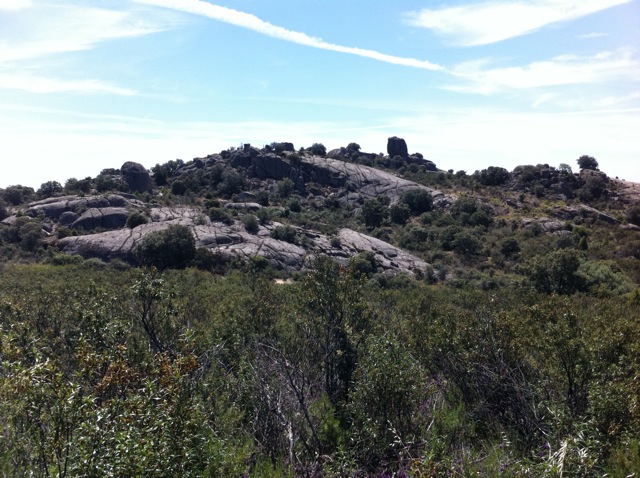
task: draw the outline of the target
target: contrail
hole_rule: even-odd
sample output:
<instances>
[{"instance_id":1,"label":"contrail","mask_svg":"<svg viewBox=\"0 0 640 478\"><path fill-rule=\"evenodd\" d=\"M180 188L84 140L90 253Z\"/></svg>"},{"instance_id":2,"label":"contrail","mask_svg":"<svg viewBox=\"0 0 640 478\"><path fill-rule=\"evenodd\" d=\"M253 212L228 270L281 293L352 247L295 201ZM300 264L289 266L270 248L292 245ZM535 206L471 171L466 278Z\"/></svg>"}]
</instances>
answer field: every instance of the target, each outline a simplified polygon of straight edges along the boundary
<instances>
[{"instance_id":1,"label":"contrail","mask_svg":"<svg viewBox=\"0 0 640 478\"><path fill-rule=\"evenodd\" d=\"M200 0L135 0L139 3L153 5L185 12L206 17L247 29L272 37L310 47L354 55L393 64L434 71L442 71L446 69L437 64L424 60L389 55L372 50L345 46L329 43L319 38L312 37L307 34L286 29L264 21L254 15L228 8L211 4Z\"/></svg>"}]
</instances>

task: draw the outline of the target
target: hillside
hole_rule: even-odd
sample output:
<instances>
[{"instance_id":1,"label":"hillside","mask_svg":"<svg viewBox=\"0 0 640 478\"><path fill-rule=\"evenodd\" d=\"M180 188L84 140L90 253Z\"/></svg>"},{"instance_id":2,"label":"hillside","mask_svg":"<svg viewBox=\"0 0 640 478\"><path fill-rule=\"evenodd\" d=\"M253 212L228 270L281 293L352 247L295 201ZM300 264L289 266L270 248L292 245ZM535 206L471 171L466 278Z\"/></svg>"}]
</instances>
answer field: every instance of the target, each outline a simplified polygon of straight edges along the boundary
<instances>
[{"instance_id":1,"label":"hillside","mask_svg":"<svg viewBox=\"0 0 640 478\"><path fill-rule=\"evenodd\" d=\"M399 273L436 282L471 283L487 290L511 283L557 250L580 261L582 273L591 287L630 291L640 280L639 259L639 185L607 177L595 167L575 173L566 165L559 169L545 165L520 166L511 172L492 166L474 173L442 171L419 154L409 155L403 139L389 138L387 155L363 153L356 143L327 153L321 144L296 152L291 143L275 143L258 150L249 145L185 162L178 160L156 165L150 173L137 163L127 163L120 169L105 169L97 178L69 179L63 186L53 182L43 184L37 192L15 185L4 190L3 257L7 259L66 262L60 253L108 262L116 260L138 265L150 260L135 255L139 245L149 233L165 230L172 224L187 226L194 234L200 266L221 271L250 260L265 259L277 276L307 269L311 257L327 254L345 264L355 259L368 275L385 279ZM617 285L600 283L603 275Z\"/></svg>"},{"instance_id":2,"label":"hillside","mask_svg":"<svg viewBox=\"0 0 640 478\"><path fill-rule=\"evenodd\" d=\"M16 184L0 191L0 475L6 476L276 477L633 476L640 466L640 185L608 177L591 156L578 157L579 173L567 165L524 165L509 171L493 165L474 173L443 171L417 153L409 155L404 140L389 137L387 154L365 153L354 143L328 153L320 143L297 150L289 143L274 143L259 149L246 145L189 161L173 160L147 170L137 162L103 170L97 177L45 183L37 191Z\"/></svg>"}]
</instances>

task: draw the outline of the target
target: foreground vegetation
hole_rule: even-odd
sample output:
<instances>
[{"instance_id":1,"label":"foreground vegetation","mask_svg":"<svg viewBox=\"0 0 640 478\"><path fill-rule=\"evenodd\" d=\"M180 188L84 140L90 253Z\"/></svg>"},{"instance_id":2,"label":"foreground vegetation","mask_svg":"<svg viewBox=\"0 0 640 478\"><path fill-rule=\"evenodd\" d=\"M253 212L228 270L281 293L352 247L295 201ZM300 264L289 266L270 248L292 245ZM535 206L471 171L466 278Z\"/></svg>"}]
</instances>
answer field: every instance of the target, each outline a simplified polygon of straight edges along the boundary
<instances>
[{"instance_id":1,"label":"foreground vegetation","mask_svg":"<svg viewBox=\"0 0 640 478\"><path fill-rule=\"evenodd\" d=\"M484 292L397 278L381 284L320 257L312 273L289 283L277 284L250 264L223 277L197 270L113 269L92 261L77 265L2 265L0 271L0 471L5 476L393 476L629 476L640 469L640 298L637 293L622 296L562 295L539 293L529 283Z\"/></svg>"}]
</instances>

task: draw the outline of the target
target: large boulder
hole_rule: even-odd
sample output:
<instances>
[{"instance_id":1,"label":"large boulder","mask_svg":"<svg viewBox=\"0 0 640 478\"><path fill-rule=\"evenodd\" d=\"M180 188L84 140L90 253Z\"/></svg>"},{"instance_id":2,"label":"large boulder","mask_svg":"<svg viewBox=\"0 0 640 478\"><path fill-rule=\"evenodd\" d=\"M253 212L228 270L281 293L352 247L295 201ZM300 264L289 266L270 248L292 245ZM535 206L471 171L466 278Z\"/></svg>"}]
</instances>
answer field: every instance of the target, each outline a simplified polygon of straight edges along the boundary
<instances>
[{"instance_id":1,"label":"large boulder","mask_svg":"<svg viewBox=\"0 0 640 478\"><path fill-rule=\"evenodd\" d=\"M108 207L106 208L91 208L87 210L77 219L73 222L72 227L79 229L91 230L96 228L113 229L118 229L125 226L129 213L126 208L116 208Z\"/></svg>"},{"instance_id":2,"label":"large boulder","mask_svg":"<svg viewBox=\"0 0 640 478\"><path fill-rule=\"evenodd\" d=\"M135 192L152 192L152 181L149 172L139 163L128 161L123 164L121 168L121 174L131 190Z\"/></svg>"},{"instance_id":3,"label":"large boulder","mask_svg":"<svg viewBox=\"0 0 640 478\"><path fill-rule=\"evenodd\" d=\"M97 208L108 207L112 205L108 199L101 196L90 196L86 197L72 196L67 196L63 197L55 198L30 203L26 213L28 215L34 217L42 213L46 217L50 219L57 220L64 212L71 211L82 210L88 208Z\"/></svg>"},{"instance_id":4,"label":"large boulder","mask_svg":"<svg viewBox=\"0 0 640 478\"><path fill-rule=\"evenodd\" d=\"M408 157L408 150L407 145L404 139L395 136L388 138L387 149L388 155L392 158L396 156L401 156L405 161Z\"/></svg>"}]
</instances>

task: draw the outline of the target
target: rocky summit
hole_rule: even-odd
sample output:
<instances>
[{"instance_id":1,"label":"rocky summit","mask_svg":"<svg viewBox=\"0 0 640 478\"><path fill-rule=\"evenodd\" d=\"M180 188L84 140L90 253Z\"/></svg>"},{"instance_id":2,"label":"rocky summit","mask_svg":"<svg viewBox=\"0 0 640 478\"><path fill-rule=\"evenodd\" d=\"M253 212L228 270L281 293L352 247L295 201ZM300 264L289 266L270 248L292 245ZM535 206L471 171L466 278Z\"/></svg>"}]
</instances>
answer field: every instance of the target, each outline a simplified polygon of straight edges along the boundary
<instances>
[{"instance_id":1,"label":"rocky summit","mask_svg":"<svg viewBox=\"0 0 640 478\"><path fill-rule=\"evenodd\" d=\"M296 150L291 142L275 142L260 148L247 144L188 161L174 160L147 169L138 162L126 162L118 169L105 169L95 178L71 179L63 186L54 182L45 183L37 192L22 186L11 186L2 192L4 200L1 231L10 241L31 244L20 230L33 230L33 240L51 253L109 262L118 260L138 265L143 260L138 253L147 242L177 225L187 227L200 254L209 253L210 263L241 264L259 258L284 275L306 270L315 258L324 254L346 265L355 261L368 273L390 278L399 274L432 280L452 280L473 273L483 288L514 281L524 264L553 249L577 249L583 262L590 255L589 248L616 237L609 258L634 278L638 274L629 259L639 258L639 185L611 178L597 168L596 159L581 157L577 163L590 166L574 173L567 164L555 167L546 164L517 166L512 172L494 165L473 173L440 169L420 153L410 154L404 138L388 137L386 155L364 152L356 142L327 152L322 143Z\"/></svg>"}]
</instances>

